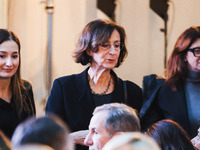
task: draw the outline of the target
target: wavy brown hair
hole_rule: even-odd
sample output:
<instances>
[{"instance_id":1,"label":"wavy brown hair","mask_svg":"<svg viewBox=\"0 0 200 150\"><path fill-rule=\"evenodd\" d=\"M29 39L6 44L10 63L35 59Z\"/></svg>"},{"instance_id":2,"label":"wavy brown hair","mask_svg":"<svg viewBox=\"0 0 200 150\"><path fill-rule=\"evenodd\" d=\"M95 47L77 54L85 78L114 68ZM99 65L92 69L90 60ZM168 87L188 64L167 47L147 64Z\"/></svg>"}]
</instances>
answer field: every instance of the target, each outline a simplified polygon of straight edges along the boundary
<instances>
[{"instance_id":1,"label":"wavy brown hair","mask_svg":"<svg viewBox=\"0 0 200 150\"><path fill-rule=\"evenodd\" d=\"M0 29L0 44L1 44L6 41L10 41L10 40L15 42L18 46L19 56L19 64L18 68L16 72L11 78L11 83L10 85L12 93L12 98L13 96L14 100L17 110L18 115L20 115L23 109L24 110L28 112L34 112L33 107L31 104L32 109L30 110L27 103L25 99L26 97L29 98L28 94L27 93L26 89L23 84L23 80L21 78L21 60L20 51L21 47L19 39L12 31L9 31L5 29Z\"/></svg>"},{"instance_id":2,"label":"wavy brown hair","mask_svg":"<svg viewBox=\"0 0 200 150\"><path fill-rule=\"evenodd\" d=\"M168 64L166 70L166 84L170 86L171 88L176 90L177 85L179 81L184 81L188 72L188 65L186 60L186 57L188 50L193 43L199 38L200 38L200 26L192 26L184 31L179 37L177 40L173 50L170 57L168 61Z\"/></svg>"},{"instance_id":3,"label":"wavy brown hair","mask_svg":"<svg viewBox=\"0 0 200 150\"><path fill-rule=\"evenodd\" d=\"M117 65L115 66L117 67L121 66L120 65L124 60L128 53L127 50L125 41L126 37L125 31L124 28L111 21L100 19L89 22L82 31L77 43L75 52L74 53L75 62L77 63L81 63L82 65L86 65L91 62L92 58L92 57L87 54L86 51L87 50L94 52L97 52L98 50L98 46L103 43L107 42L111 35L114 30L116 29L120 35L120 42L124 45L123 49L121 49Z\"/></svg>"}]
</instances>

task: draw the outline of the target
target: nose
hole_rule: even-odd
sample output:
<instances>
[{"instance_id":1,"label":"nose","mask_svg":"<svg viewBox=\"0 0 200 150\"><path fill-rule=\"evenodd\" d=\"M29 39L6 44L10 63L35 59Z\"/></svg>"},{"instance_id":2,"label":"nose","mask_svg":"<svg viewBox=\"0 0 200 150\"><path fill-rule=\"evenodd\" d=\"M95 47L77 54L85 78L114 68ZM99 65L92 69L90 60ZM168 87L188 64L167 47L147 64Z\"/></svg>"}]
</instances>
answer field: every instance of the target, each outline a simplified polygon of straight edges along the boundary
<instances>
[{"instance_id":1,"label":"nose","mask_svg":"<svg viewBox=\"0 0 200 150\"><path fill-rule=\"evenodd\" d=\"M114 54L116 52L115 48L113 44L111 44L110 47L110 51L109 52L110 54Z\"/></svg>"},{"instance_id":2,"label":"nose","mask_svg":"<svg viewBox=\"0 0 200 150\"><path fill-rule=\"evenodd\" d=\"M84 144L88 146L94 145L93 144L93 142L91 133L88 133L84 141Z\"/></svg>"},{"instance_id":3,"label":"nose","mask_svg":"<svg viewBox=\"0 0 200 150\"><path fill-rule=\"evenodd\" d=\"M6 60L6 66L10 66L8 67L12 66L13 63L11 57L8 57Z\"/></svg>"}]
</instances>

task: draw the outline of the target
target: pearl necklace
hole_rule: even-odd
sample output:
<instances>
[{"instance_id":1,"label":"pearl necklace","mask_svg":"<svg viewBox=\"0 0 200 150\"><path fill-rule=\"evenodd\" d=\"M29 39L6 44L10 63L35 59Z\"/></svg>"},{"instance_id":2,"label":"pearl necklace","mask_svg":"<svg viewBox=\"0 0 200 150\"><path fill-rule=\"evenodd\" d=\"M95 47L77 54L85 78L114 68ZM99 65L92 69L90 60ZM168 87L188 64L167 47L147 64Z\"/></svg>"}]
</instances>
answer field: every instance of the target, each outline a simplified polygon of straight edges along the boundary
<instances>
[{"instance_id":1,"label":"pearl necklace","mask_svg":"<svg viewBox=\"0 0 200 150\"><path fill-rule=\"evenodd\" d=\"M103 96L101 95L106 95L106 94L108 91L110 87L111 81L111 76L110 79L108 83L107 87L104 92L100 93L97 93L92 90L92 87L91 89L91 93L96 95Z\"/></svg>"}]
</instances>

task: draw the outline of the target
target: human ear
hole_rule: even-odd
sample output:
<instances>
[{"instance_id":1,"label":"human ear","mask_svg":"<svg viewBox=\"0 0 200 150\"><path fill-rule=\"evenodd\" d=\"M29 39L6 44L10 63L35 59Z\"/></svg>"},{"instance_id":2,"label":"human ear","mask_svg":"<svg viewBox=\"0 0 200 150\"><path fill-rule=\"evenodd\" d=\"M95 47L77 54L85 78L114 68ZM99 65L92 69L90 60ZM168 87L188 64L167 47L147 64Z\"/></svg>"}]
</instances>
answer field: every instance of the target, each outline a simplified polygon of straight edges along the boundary
<instances>
[{"instance_id":1,"label":"human ear","mask_svg":"<svg viewBox=\"0 0 200 150\"><path fill-rule=\"evenodd\" d=\"M92 56L92 52L91 49L87 49L86 51L87 55Z\"/></svg>"}]
</instances>

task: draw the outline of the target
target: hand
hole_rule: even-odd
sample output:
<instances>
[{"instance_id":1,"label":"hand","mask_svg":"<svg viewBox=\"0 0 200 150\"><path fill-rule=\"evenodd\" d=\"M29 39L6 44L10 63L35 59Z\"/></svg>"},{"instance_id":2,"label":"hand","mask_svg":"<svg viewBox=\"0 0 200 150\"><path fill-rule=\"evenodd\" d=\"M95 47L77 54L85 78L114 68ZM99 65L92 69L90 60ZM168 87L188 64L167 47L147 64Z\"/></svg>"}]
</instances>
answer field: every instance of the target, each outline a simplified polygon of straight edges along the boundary
<instances>
[{"instance_id":1,"label":"hand","mask_svg":"<svg viewBox=\"0 0 200 150\"><path fill-rule=\"evenodd\" d=\"M89 132L89 130L82 130L74 132L73 132L68 135L73 139L73 140L75 144L79 144L84 145L84 141L86 137Z\"/></svg>"}]
</instances>

